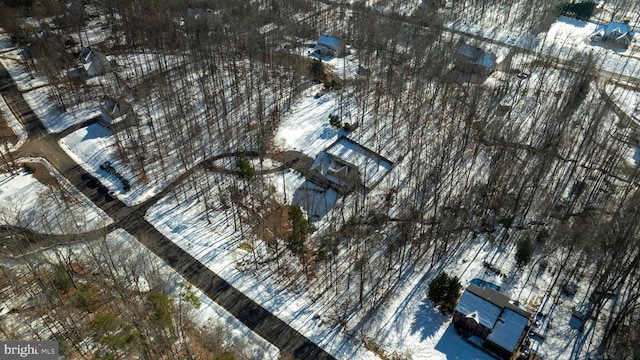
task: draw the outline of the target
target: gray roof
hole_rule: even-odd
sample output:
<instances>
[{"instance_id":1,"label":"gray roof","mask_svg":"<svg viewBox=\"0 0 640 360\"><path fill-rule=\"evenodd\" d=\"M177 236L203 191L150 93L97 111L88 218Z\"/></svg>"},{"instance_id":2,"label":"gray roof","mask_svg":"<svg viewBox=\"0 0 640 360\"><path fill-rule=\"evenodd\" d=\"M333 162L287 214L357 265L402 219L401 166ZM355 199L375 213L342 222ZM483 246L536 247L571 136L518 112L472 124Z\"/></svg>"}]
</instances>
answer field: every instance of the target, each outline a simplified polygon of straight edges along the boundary
<instances>
[{"instance_id":1,"label":"gray roof","mask_svg":"<svg viewBox=\"0 0 640 360\"><path fill-rule=\"evenodd\" d=\"M499 292L489 287L481 288L475 285L469 285L466 290L491 303L501 308L508 308L517 313L529 319L533 315L529 312L512 303L510 298Z\"/></svg>"},{"instance_id":2,"label":"gray roof","mask_svg":"<svg viewBox=\"0 0 640 360\"><path fill-rule=\"evenodd\" d=\"M467 290L462 295L455 309L457 311L469 318L473 318L478 323L490 329L492 329L502 310L502 307L497 306L477 295Z\"/></svg>"},{"instance_id":3,"label":"gray roof","mask_svg":"<svg viewBox=\"0 0 640 360\"><path fill-rule=\"evenodd\" d=\"M528 324L528 318L525 317L515 312L508 308L506 308L498 318L491 332L487 338L490 341L511 352L515 351L516 348L524 330Z\"/></svg>"}]
</instances>

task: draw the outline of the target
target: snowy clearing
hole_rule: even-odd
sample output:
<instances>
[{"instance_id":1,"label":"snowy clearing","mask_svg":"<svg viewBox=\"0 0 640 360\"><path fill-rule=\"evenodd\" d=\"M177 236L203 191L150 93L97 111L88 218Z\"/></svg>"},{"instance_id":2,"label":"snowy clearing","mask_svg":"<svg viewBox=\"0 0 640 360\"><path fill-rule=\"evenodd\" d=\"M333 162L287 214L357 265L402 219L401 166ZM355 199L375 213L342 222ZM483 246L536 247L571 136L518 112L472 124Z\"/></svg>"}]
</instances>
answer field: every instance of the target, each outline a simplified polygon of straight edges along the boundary
<instances>
[{"instance_id":1,"label":"snowy clearing","mask_svg":"<svg viewBox=\"0 0 640 360\"><path fill-rule=\"evenodd\" d=\"M0 214L3 223L16 226L25 227L39 232L56 234L71 233L80 233L101 228L110 224L112 220L76 189L63 177L58 173L45 161L41 159L22 159L18 162L37 162L42 164L46 167L38 171L49 170L50 175L42 174L38 176L53 177L55 183L45 185L23 169L19 169L15 174L6 173L2 174L0 182Z\"/></svg>"}]
</instances>

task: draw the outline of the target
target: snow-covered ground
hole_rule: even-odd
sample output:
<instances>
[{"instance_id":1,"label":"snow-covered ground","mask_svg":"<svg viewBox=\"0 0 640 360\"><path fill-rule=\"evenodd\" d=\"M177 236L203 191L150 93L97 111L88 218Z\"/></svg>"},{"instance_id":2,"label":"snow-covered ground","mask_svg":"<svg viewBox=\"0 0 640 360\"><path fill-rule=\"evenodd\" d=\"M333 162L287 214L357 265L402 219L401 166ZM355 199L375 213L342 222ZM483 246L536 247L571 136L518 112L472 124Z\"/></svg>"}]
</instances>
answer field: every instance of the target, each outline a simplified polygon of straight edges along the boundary
<instances>
[{"instance_id":1,"label":"snow-covered ground","mask_svg":"<svg viewBox=\"0 0 640 360\"><path fill-rule=\"evenodd\" d=\"M112 131L97 123L80 129L70 134L59 141L60 146L79 164L87 171L93 174L105 185L114 192L116 196L128 205L140 203L158 193L170 182L170 178L151 184L141 184L127 166L123 166L122 162L117 154L116 142ZM130 180L131 190L125 194L121 181L112 174L99 168L107 161L126 179ZM174 176L180 175L174 172Z\"/></svg>"},{"instance_id":2,"label":"snow-covered ground","mask_svg":"<svg viewBox=\"0 0 640 360\"><path fill-rule=\"evenodd\" d=\"M24 65L22 56L20 55L21 51L20 49L14 49L0 54L0 62L4 65L16 84L20 91L28 91L41 86L45 86L47 82L45 78L41 73L27 71Z\"/></svg>"},{"instance_id":3,"label":"snow-covered ground","mask_svg":"<svg viewBox=\"0 0 640 360\"><path fill-rule=\"evenodd\" d=\"M435 275L435 269L415 268L393 295L358 334L356 338L345 336L340 327L324 320L328 311L327 304L314 303L308 290L298 293L286 288L276 272L263 268L257 271L247 269L243 264L252 256L242 244L248 241L234 226L234 214L219 204L208 207L218 210L207 212L205 205L192 194L178 203L176 195L168 195L150 209L146 218L163 233L241 291L340 359L357 358L357 359L376 358L364 349L361 340L372 341L382 346L386 352L417 359L490 359L491 357L462 340L452 327L449 318L440 314L426 298L428 280ZM501 286L505 294L520 301L534 313L552 280L554 267L559 266L560 259L549 259L549 268L540 272L537 267L532 267L536 280L526 283L527 275L515 272L513 248L497 248L481 236L467 247L453 252L452 259L441 269L460 277L464 285L478 278ZM563 355L563 349L577 339L577 330L567 328L572 308L576 303L568 302L556 308L552 314L555 327L546 336L558 338L541 344L537 350L542 354L552 354L561 359L568 359L570 354ZM294 173L269 175L268 181L274 181L280 199L284 199L284 188L290 194L305 180ZM212 199L220 198L229 191L230 179L225 175L211 182ZM485 268L485 260L508 274L506 278ZM194 174L195 178L204 179L203 174Z\"/></svg>"},{"instance_id":4,"label":"snow-covered ground","mask_svg":"<svg viewBox=\"0 0 640 360\"><path fill-rule=\"evenodd\" d=\"M55 103L51 98L51 86L45 86L23 93L24 98L39 119L49 132L54 133L61 132L73 125L79 124L96 117L100 115L99 105L94 102L93 104L84 102L74 103L65 103L66 110L62 111L57 107Z\"/></svg>"},{"instance_id":5,"label":"snow-covered ground","mask_svg":"<svg viewBox=\"0 0 640 360\"><path fill-rule=\"evenodd\" d=\"M322 314L324 308L314 308L313 303L305 293L297 293L286 289L285 282L278 280L277 274L269 271L249 272L240 271L238 264L243 262L244 256L253 256L242 248L243 239L241 232L234 227L234 213L225 208L220 201L233 182L226 174L216 178L210 176L210 187L213 191L211 198L217 199L215 204L208 206L217 210L207 212L204 204L191 194L183 201L177 204L175 195L168 195L147 211L146 218L165 235L239 290L338 358L375 359L374 355L366 350L361 343L354 341L343 333L340 328L326 323L316 314ZM294 186L287 189L290 193L300 181L299 176L294 173L285 172L284 177L292 176ZM269 175L271 181L278 182L282 174ZM193 178L204 179L203 174L195 173ZM284 199L284 193L278 196ZM287 178L284 183L290 183Z\"/></svg>"},{"instance_id":6,"label":"snow-covered ground","mask_svg":"<svg viewBox=\"0 0 640 360\"><path fill-rule=\"evenodd\" d=\"M17 144L9 144L9 151L14 151L18 149L28 138L28 134L26 130L22 125L16 118L4 100L5 99L0 95L0 111L5 120L7 121L10 127L16 135L18 139ZM2 152L5 149L1 149Z\"/></svg>"},{"instance_id":7,"label":"snow-covered ground","mask_svg":"<svg viewBox=\"0 0 640 360\"><path fill-rule=\"evenodd\" d=\"M21 169L14 174L6 173L0 175L0 221L5 224L25 227L39 232L56 234L67 233L80 233L101 228L113 222L107 215L76 189L63 177L58 173L45 161L41 159L22 159L21 161L39 162L45 165L57 183L45 185L40 182L32 175Z\"/></svg>"},{"instance_id":8,"label":"snow-covered ground","mask_svg":"<svg viewBox=\"0 0 640 360\"><path fill-rule=\"evenodd\" d=\"M336 92L323 93L323 85L319 84L308 89L303 93L301 99L294 104L291 109L282 119L274 140L275 144L284 149L293 149L301 151L309 156L314 157L334 142L343 131L333 128L329 123L329 115L340 115L340 93ZM351 111L354 105L352 100L344 99L343 114Z\"/></svg>"},{"instance_id":9,"label":"snow-covered ground","mask_svg":"<svg viewBox=\"0 0 640 360\"><path fill-rule=\"evenodd\" d=\"M85 261L95 254L105 262L110 261L104 249L109 249L111 255L124 265L132 265L132 268L139 268L141 264L148 269L158 270L163 279L169 286L170 295L177 302L187 281L148 249L141 245L137 240L124 230L118 229L106 235L105 239L96 239L86 242L79 242L47 249L42 255L54 263L58 262L61 256L68 261ZM223 331L223 337L228 344L240 349L245 354L257 359L274 360L278 359L279 351L276 347L265 340L248 328L198 289L190 287L194 294L200 302L199 308L190 307L189 315L196 325L210 329L217 327ZM14 329L20 326L20 315L18 311L10 315L3 314L6 325ZM137 279L132 279L140 292L148 291L149 285L143 274ZM12 297L2 302L3 309L8 310L16 306L12 304L21 299ZM20 266L18 261L12 266Z\"/></svg>"},{"instance_id":10,"label":"snow-covered ground","mask_svg":"<svg viewBox=\"0 0 640 360\"><path fill-rule=\"evenodd\" d=\"M637 122L640 123L640 90L634 90L612 84L606 84L605 91L620 109L630 117Z\"/></svg>"}]
</instances>

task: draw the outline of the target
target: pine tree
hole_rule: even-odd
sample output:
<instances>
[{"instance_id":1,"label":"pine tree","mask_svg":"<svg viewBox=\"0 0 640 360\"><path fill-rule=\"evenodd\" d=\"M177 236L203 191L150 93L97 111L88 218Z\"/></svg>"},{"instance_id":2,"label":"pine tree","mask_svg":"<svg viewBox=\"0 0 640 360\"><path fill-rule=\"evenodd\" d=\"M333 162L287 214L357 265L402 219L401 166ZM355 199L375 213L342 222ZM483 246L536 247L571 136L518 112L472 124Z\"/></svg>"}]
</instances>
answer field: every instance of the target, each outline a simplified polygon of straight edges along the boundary
<instances>
[{"instance_id":1,"label":"pine tree","mask_svg":"<svg viewBox=\"0 0 640 360\"><path fill-rule=\"evenodd\" d=\"M428 295L427 296L441 312L449 314L452 313L459 298L462 286L457 276L449 276L446 272L442 272L435 277L429 285Z\"/></svg>"},{"instance_id":2,"label":"pine tree","mask_svg":"<svg viewBox=\"0 0 640 360\"><path fill-rule=\"evenodd\" d=\"M517 250L515 255L516 259L516 267L521 268L525 265L530 261L533 254L534 247L530 239L526 238L518 242L517 246Z\"/></svg>"}]
</instances>

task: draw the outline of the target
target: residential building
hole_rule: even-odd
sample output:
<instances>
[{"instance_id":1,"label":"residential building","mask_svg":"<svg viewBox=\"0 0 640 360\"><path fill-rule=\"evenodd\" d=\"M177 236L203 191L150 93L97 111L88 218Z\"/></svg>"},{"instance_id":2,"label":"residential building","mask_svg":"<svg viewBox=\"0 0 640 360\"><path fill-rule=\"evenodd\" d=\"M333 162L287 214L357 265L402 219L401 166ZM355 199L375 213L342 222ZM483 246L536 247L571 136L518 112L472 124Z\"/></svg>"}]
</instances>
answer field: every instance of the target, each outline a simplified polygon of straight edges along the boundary
<instances>
[{"instance_id":1,"label":"residential building","mask_svg":"<svg viewBox=\"0 0 640 360\"><path fill-rule=\"evenodd\" d=\"M82 69L88 78L106 74L106 72L110 70L111 65L106 55L88 47L82 49L79 55L79 58L82 63Z\"/></svg>"},{"instance_id":2,"label":"residential building","mask_svg":"<svg viewBox=\"0 0 640 360\"><path fill-rule=\"evenodd\" d=\"M323 56L338 57L344 54L345 47L343 42L338 38L327 35L323 35L321 34L318 39L315 48L316 52Z\"/></svg>"},{"instance_id":3,"label":"residential building","mask_svg":"<svg viewBox=\"0 0 640 360\"><path fill-rule=\"evenodd\" d=\"M520 308L518 304L512 301L506 296L490 287L482 288L472 284L468 286L462 295L454 311L453 322L457 331L466 337L474 336L480 338L483 346L504 359L514 359L529 327L532 314L524 309Z\"/></svg>"},{"instance_id":4,"label":"residential building","mask_svg":"<svg viewBox=\"0 0 640 360\"><path fill-rule=\"evenodd\" d=\"M494 54L485 51L481 48L466 44L462 44L456 53L455 66L460 71L472 73L490 73L494 71L496 67L496 57Z\"/></svg>"},{"instance_id":5,"label":"residential building","mask_svg":"<svg viewBox=\"0 0 640 360\"><path fill-rule=\"evenodd\" d=\"M100 107L101 111L101 115L100 123L104 126L109 128L114 132L136 124L136 117L131 105L121 98L105 97Z\"/></svg>"},{"instance_id":6,"label":"residential building","mask_svg":"<svg viewBox=\"0 0 640 360\"><path fill-rule=\"evenodd\" d=\"M628 23L624 22L611 22L608 24L600 24L591 35L591 40L595 42L603 42L627 47L631 42L633 38L632 30Z\"/></svg>"}]
</instances>

